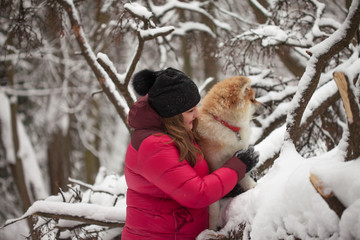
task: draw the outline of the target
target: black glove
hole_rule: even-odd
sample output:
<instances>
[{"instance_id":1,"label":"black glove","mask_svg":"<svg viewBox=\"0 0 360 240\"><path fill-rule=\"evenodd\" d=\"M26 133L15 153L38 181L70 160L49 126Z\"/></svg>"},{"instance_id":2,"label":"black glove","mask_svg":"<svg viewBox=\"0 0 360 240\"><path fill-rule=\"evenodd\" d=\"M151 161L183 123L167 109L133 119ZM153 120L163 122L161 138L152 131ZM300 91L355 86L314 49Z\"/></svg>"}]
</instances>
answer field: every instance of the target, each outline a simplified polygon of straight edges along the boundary
<instances>
[{"instance_id":1,"label":"black glove","mask_svg":"<svg viewBox=\"0 0 360 240\"><path fill-rule=\"evenodd\" d=\"M250 147L246 150L241 150L237 151L234 155L235 156L241 160L246 166L246 172L248 172L255 167L259 160L259 152L255 151L253 146L248 146Z\"/></svg>"}]
</instances>

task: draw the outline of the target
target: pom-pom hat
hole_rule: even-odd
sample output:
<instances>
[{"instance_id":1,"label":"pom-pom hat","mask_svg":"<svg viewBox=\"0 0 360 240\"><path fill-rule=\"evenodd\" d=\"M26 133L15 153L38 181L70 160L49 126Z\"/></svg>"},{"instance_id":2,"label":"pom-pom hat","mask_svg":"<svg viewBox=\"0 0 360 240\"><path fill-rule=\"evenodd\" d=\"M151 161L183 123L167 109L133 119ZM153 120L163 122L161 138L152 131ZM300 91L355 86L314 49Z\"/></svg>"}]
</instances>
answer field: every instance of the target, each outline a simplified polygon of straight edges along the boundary
<instances>
[{"instance_id":1,"label":"pom-pom hat","mask_svg":"<svg viewBox=\"0 0 360 240\"><path fill-rule=\"evenodd\" d=\"M149 98L149 103L162 118L168 118L182 113L196 106L199 102L201 98L196 84L186 75L182 72L173 68L167 68L167 69L155 72L147 69L141 71L135 74L133 78L133 87L138 94L143 96L148 94Z\"/></svg>"}]
</instances>

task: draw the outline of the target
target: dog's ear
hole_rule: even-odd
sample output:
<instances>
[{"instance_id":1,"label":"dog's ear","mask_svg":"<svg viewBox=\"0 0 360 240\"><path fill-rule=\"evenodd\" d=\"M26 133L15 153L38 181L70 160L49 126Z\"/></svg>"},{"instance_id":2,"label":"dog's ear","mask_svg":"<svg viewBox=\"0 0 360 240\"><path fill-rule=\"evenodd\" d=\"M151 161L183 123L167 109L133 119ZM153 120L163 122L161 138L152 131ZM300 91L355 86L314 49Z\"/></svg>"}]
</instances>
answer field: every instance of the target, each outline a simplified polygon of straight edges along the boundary
<instances>
[{"instance_id":1,"label":"dog's ear","mask_svg":"<svg viewBox=\"0 0 360 240\"><path fill-rule=\"evenodd\" d=\"M249 84L245 85L245 87L241 90L244 92L242 92L245 96L251 89L251 88L250 84Z\"/></svg>"},{"instance_id":2,"label":"dog's ear","mask_svg":"<svg viewBox=\"0 0 360 240\"><path fill-rule=\"evenodd\" d=\"M229 78L222 81L219 85L221 85L216 91L219 99L220 98L221 98L221 102L223 105L224 109L231 109L237 107L238 105L243 103L247 96L247 92L252 89L251 88L250 83L250 79L246 77L242 76L236 76Z\"/></svg>"},{"instance_id":3,"label":"dog's ear","mask_svg":"<svg viewBox=\"0 0 360 240\"><path fill-rule=\"evenodd\" d=\"M234 78L233 81L229 81L228 84L226 84L222 90L220 95L223 99L223 103L224 103L226 109L228 108L232 108L238 104L241 98L241 95L243 95L244 90L240 88L239 84Z\"/></svg>"},{"instance_id":4,"label":"dog's ear","mask_svg":"<svg viewBox=\"0 0 360 240\"><path fill-rule=\"evenodd\" d=\"M244 92L244 96L246 100L248 100L253 101L255 98L255 93L253 89L252 89L250 85L246 87Z\"/></svg>"},{"instance_id":5,"label":"dog's ear","mask_svg":"<svg viewBox=\"0 0 360 240\"><path fill-rule=\"evenodd\" d=\"M246 97L246 93L248 92L247 88L251 89L250 79L244 76L235 76L228 78L221 81L214 86L213 87L204 98L202 103L209 112L213 112L215 108L217 112L218 111L222 111L225 109L232 109L239 105L239 104L243 103Z\"/></svg>"}]
</instances>

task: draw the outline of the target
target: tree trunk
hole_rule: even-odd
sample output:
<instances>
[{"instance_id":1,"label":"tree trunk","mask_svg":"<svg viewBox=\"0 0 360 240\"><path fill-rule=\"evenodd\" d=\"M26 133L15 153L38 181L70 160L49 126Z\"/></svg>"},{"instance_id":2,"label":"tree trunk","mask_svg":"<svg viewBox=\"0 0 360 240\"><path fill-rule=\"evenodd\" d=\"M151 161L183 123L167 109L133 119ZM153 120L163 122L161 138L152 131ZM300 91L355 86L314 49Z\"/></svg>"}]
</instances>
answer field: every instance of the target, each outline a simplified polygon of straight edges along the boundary
<instances>
[{"instance_id":1,"label":"tree trunk","mask_svg":"<svg viewBox=\"0 0 360 240\"><path fill-rule=\"evenodd\" d=\"M70 154L71 140L69 132L64 136L61 129L57 129L52 133L50 141L48 145L47 153L48 155L48 165L50 180L51 194L55 195L59 192L59 188L65 189L67 185L71 167L70 164Z\"/></svg>"},{"instance_id":2,"label":"tree trunk","mask_svg":"<svg viewBox=\"0 0 360 240\"><path fill-rule=\"evenodd\" d=\"M10 103L10 117L12 137L11 142L12 140L13 149L15 158L15 162L9 164L11 171L21 199L22 207L24 213L31 205L31 201L25 178L22 160L19 154L20 147L20 143L21 139L19 139L18 131L17 106L17 100L12 99ZM7 66L8 80L11 86L14 86L14 67L10 61L6 63ZM28 221L29 228L31 229L33 225L31 218L29 218Z\"/></svg>"},{"instance_id":3,"label":"tree trunk","mask_svg":"<svg viewBox=\"0 0 360 240\"><path fill-rule=\"evenodd\" d=\"M202 49L201 48L202 54L202 59L205 79L209 77L213 77L215 79L211 83L207 85L205 91L207 92L214 85L219 81L218 76L219 68L217 60L215 56L217 47L217 43L216 38L211 37L208 33L200 33L200 38ZM216 28L213 24L209 19L209 18L202 16L201 22L202 22L208 26L213 32L216 32ZM212 12L213 10L209 7L207 10L208 12Z\"/></svg>"},{"instance_id":4,"label":"tree trunk","mask_svg":"<svg viewBox=\"0 0 360 240\"><path fill-rule=\"evenodd\" d=\"M100 161L98 157L91 151L89 149L85 149L84 158L85 167L86 175L86 182L92 184L94 183L97 174L100 166ZM99 109L98 105L96 101L92 101L92 107L89 114L88 115L91 120L90 120L93 124L92 128L99 132L100 132L100 127L99 122L100 120L98 115L99 111ZM98 135L99 134L94 134L93 141L89 142L95 151L99 151L100 143L100 139Z\"/></svg>"}]
</instances>

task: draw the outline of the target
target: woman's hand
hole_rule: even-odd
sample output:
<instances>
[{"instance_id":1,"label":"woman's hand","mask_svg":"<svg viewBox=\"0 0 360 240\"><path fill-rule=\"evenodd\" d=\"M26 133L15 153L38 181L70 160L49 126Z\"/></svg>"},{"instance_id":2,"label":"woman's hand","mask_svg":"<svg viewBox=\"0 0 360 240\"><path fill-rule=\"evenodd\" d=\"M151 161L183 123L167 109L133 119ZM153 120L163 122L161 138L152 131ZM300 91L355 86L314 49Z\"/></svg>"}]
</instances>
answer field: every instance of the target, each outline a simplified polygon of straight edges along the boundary
<instances>
[{"instance_id":1,"label":"woman's hand","mask_svg":"<svg viewBox=\"0 0 360 240\"><path fill-rule=\"evenodd\" d=\"M248 172L255 167L259 160L259 152L255 151L253 146L248 146L250 147L246 150L241 150L237 151L234 155L235 156L243 162L246 166L246 172Z\"/></svg>"}]
</instances>

